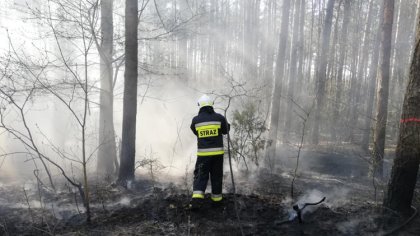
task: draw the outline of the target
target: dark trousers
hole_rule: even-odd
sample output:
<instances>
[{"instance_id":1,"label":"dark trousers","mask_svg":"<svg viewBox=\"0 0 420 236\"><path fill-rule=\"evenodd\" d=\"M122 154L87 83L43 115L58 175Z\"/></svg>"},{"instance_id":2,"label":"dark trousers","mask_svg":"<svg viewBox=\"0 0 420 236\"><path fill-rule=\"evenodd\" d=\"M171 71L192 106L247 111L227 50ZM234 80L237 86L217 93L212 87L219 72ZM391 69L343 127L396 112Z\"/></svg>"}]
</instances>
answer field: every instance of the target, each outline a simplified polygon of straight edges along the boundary
<instances>
[{"instance_id":1,"label":"dark trousers","mask_svg":"<svg viewBox=\"0 0 420 236\"><path fill-rule=\"evenodd\" d=\"M194 174L193 191L201 191L204 193L206 189L209 177L210 175L212 190L213 195L222 193L223 169L223 155L216 155L214 156L198 156L195 167Z\"/></svg>"}]
</instances>

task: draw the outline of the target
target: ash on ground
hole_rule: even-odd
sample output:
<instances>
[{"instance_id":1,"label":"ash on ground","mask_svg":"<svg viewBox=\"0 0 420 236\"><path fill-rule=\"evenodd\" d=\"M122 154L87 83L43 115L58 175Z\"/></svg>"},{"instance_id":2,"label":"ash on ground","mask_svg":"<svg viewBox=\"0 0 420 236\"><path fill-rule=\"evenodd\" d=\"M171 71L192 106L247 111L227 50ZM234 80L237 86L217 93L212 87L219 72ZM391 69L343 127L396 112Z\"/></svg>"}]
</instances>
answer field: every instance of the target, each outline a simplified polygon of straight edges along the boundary
<instances>
[{"instance_id":1,"label":"ash on ground","mask_svg":"<svg viewBox=\"0 0 420 236\"><path fill-rule=\"evenodd\" d=\"M381 183L374 187L368 175L352 175L364 171L366 167L360 164L360 160L351 155L333 155L328 152L319 152L315 155L311 155L313 166L303 166L295 180L293 199L291 195L291 181L294 173L285 165L280 169L273 170L261 169L251 175L245 172L236 174L236 188L239 192L234 196L230 191L232 187L229 178L225 178L226 191L222 204L214 205L207 194L200 209L192 211L189 206L191 190L173 183L159 183L139 177L130 190L113 185L91 182L91 202L92 220L90 224L85 223L85 213L77 192L66 185L55 192L38 184L14 185L0 185L0 235L243 235L309 235L382 235L392 232L396 235L420 235L420 220L418 216L408 224L394 232L396 228L406 222L407 218L380 206L385 184ZM324 202L315 206L307 206L302 213L303 223L299 223L292 206L296 204L301 207L304 203L319 201L323 197L327 197ZM352 171L338 171L334 167L336 162L344 162L353 167ZM416 195L414 206L419 208L420 202Z\"/></svg>"}]
</instances>

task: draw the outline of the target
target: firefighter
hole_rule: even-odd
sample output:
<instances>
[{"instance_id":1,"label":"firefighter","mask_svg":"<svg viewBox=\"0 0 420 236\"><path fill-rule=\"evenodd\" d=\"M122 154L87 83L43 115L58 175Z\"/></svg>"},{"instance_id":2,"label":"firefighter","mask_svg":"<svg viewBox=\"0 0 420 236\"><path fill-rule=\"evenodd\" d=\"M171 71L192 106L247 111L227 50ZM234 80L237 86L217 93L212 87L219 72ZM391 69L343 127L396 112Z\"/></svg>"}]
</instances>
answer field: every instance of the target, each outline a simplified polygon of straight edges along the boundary
<instances>
[{"instance_id":1,"label":"firefighter","mask_svg":"<svg viewBox=\"0 0 420 236\"><path fill-rule=\"evenodd\" d=\"M214 111L213 106L213 102L208 95L204 95L198 99L199 114L192 119L191 130L197 137L197 158L194 173L193 192L191 206L194 209L199 208L201 206L209 177L211 181L211 200L216 204L220 204L222 200L223 161L224 151L223 140L223 136L229 132L230 125L227 122L224 116Z\"/></svg>"}]
</instances>

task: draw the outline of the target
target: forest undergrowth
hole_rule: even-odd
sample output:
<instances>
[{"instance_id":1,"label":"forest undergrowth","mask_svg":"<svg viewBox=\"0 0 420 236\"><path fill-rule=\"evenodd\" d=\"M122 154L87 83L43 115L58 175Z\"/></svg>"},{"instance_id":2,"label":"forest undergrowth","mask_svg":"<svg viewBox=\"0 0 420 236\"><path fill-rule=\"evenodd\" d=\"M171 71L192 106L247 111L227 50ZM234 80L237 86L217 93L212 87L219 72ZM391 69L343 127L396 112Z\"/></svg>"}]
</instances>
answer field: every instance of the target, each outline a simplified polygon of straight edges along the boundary
<instances>
[{"instance_id":1,"label":"forest undergrowth","mask_svg":"<svg viewBox=\"0 0 420 236\"><path fill-rule=\"evenodd\" d=\"M319 149L305 152L302 158L305 164L298 173L295 184L295 199L290 198L290 183L292 179L292 172L285 163L275 170L261 168L252 175L245 172L235 172L237 183L237 202L240 219L238 223L235 210L233 195L228 193L231 187L226 176L225 181L226 192L222 205L214 206L207 194L201 209L197 211L191 211L188 206L190 198L190 191L185 184L177 184L164 181L159 182L147 180L147 176L139 176L130 190L114 185L107 185L93 181L91 198L92 204L92 223L86 224L81 203L77 201L77 193L64 185L56 194L41 185L0 185L0 235L241 235L240 224L245 235L386 235L407 221L408 216L403 216L382 207L383 183L378 182L376 192L376 201L374 197L375 191L370 178L366 173L366 164L351 151L342 150L328 151ZM420 235L420 219L416 216L412 221L397 230L395 235ZM317 202L324 197L325 201L319 205L306 207L302 212L303 223L300 223L292 206L296 204L301 208L304 203ZM420 206L420 199L416 194L415 207Z\"/></svg>"}]
</instances>

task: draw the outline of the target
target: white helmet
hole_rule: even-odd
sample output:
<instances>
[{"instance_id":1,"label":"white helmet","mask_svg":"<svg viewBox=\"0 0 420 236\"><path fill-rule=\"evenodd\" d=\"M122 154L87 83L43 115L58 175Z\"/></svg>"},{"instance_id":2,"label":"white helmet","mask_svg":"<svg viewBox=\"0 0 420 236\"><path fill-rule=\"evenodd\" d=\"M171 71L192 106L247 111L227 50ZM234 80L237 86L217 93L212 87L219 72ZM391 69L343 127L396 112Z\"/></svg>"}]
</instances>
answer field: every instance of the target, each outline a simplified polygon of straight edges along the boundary
<instances>
[{"instance_id":1,"label":"white helmet","mask_svg":"<svg viewBox=\"0 0 420 236\"><path fill-rule=\"evenodd\" d=\"M201 108L207 106L213 106L213 102L209 96L205 95L201 96L198 100L198 106Z\"/></svg>"}]
</instances>

